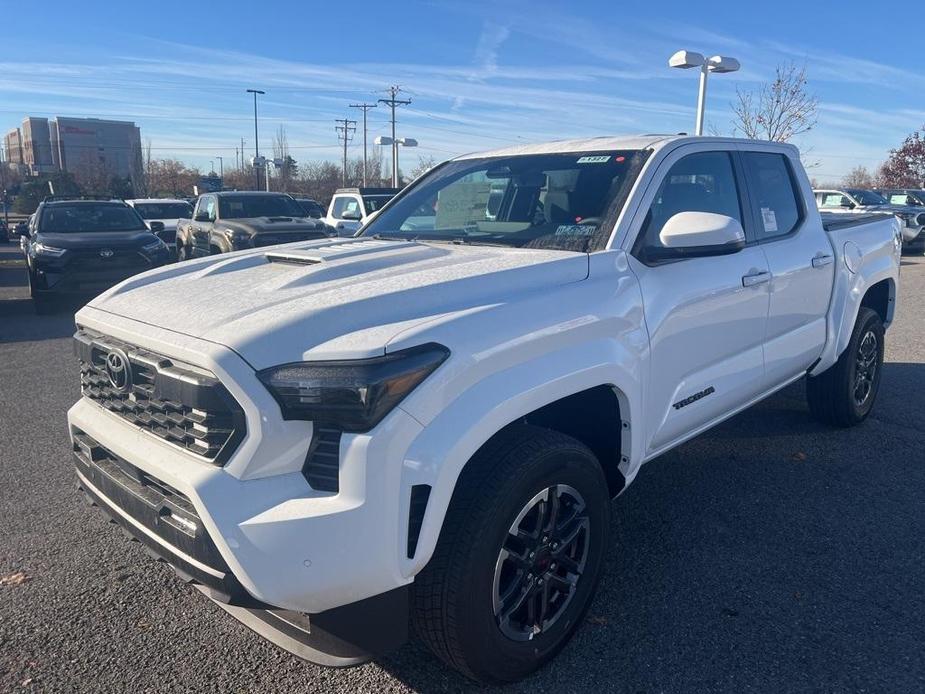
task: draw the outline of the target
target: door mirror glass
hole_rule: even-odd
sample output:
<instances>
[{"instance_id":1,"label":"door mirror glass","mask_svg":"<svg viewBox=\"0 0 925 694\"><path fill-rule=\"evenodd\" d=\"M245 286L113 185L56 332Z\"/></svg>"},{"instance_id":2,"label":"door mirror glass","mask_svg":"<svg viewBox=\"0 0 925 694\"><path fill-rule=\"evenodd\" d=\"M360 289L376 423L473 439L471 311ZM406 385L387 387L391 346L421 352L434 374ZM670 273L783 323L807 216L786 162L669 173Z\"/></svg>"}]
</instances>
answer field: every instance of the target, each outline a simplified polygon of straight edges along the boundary
<instances>
[{"instance_id":1,"label":"door mirror glass","mask_svg":"<svg viewBox=\"0 0 925 694\"><path fill-rule=\"evenodd\" d=\"M156 234L165 230L165 226L163 222L159 221L149 221L148 225L151 232Z\"/></svg>"},{"instance_id":2,"label":"door mirror glass","mask_svg":"<svg viewBox=\"0 0 925 694\"><path fill-rule=\"evenodd\" d=\"M661 248L650 248L648 254L650 258L662 260L732 254L745 248L746 238L742 225L737 219L721 214L705 212L684 211L673 215L664 225L659 235Z\"/></svg>"},{"instance_id":3,"label":"door mirror glass","mask_svg":"<svg viewBox=\"0 0 925 694\"><path fill-rule=\"evenodd\" d=\"M342 214L342 219L348 221L361 221L361 214L359 210L355 207L345 209Z\"/></svg>"}]
</instances>

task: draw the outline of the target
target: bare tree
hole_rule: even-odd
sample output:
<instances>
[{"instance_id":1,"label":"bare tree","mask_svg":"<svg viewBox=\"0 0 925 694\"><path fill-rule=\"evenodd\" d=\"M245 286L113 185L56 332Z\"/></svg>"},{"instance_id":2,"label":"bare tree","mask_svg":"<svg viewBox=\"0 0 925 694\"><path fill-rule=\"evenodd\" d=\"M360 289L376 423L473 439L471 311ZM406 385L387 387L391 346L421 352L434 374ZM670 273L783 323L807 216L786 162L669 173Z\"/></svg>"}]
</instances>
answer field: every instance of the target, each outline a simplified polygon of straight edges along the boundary
<instances>
[{"instance_id":1,"label":"bare tree","mask_svg":"<svg viewBox=\"0 0 925 694\"><path fill-rule=\"evenodd\" d=\"M436 158L432 156L422 156L424 155L418 157L418 163L410 170L409 175L411 180L414 180L436 166L438 162Z\"/></svg>"},{"instance_id":2,"label":"bare tree","mask_svg":"<svg viewBox=\"0 0 925 694\"><path fill-rule=\"evenodd\" d=\"M734 133L753 139L787 142L793 138L812 129L817 123L818 98L807 91L806 68L791 63L777 66L774 81L761 85L756 92L737 90L737 101L732 105L734 113Z\"/></svg>"},{"instance_id":3,"label":"bare tree","mask_svg":"<svg viewBox=\"0 0 925 694\"><path fill-rule=\"evenodd\" d=\"M850 170L848 174L843 177L841 181L841 186L848 188L856 188L869 189L875 187L875 182L873 174L864 166L857 166Z\"/></svg>"}]
</instances>

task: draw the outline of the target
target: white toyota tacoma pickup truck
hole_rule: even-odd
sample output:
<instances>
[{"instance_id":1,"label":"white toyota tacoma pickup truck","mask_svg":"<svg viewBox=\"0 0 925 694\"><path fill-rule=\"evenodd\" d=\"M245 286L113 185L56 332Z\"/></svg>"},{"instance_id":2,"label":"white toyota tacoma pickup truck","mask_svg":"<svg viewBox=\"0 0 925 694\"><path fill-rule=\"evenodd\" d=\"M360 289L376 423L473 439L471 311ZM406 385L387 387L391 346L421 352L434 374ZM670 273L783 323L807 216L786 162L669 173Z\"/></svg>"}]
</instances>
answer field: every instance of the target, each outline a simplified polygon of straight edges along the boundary
<instances>
[{"instance_id":1,"label":"white toyota tacoma pickup truck","mask_svg":"<svg viewBox=\"0 0 925 694\"><path fill-rule=\"evenodd\" d=\"M357 664L400 645L412 629L439 657L471 678L488 682L518 680L551 659L581 624L599 579L609 531L609 503L635 479L641 465L800 378L806 380L810 414L832 426L862 423L874 404L899 279L900 231L892 214L821 216L794 146L731 139L647 136L564 141L463 156L438 166L399 194L353 239L331 239L244 250L145 272L102 294L76 315L82 396L68 414L79 485L95 504L236 618L278 645L315 663Z\"/></svg>"}]
</instances>

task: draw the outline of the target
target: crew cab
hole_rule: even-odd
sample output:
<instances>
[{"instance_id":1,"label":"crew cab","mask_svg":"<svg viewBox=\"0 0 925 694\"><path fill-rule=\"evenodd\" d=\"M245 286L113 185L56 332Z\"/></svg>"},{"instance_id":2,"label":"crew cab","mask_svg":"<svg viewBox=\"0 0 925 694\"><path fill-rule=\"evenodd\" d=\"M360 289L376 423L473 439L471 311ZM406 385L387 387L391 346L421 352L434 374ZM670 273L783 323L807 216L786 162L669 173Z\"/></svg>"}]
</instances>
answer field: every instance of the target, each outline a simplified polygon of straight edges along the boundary
<instances>
[{"instance_id":1,"label":"crew cab","mask_svg":"<svg viewBox=\"0 0 925 694\"><path fill-rule=\"evenodd\" d=\"M407 187L352 239L329 239L200 259L136 277L97 298L75 316L83 396L67 413L79 483L90 499L234 617L296 656L327 665L354 665L400 645L413 630L448 665L481 682L517 681L550 660L582 624L608 549L610 503L635 479L642 465L795 381L806 379L809 413L829 427L863 423L878 397L886 329L894 318L900 258L899 220L889 214L820 215L795 146L725 138L650 135L554 142L467 155L439 165ZM651 589L630 575L618 578L627 592Z\"/></svg>"},{"instance_id":2,"label":"crew cab","mask_svg":"<svg viewBox=\"0 0 925 694\"><path fill-rule=\"evenodd\" d=\"M126 200L127 204L134 208L152 231L168 245L174 258L176 258L176 236L177 224L181 218L191 218L193 210L192 205L185 200L160 198Z\"/></svg>"},{"instance_id":3,"label":"crew cab","mask_svg":"<svg viewBox=\"0 0 925 694\"><path fill-rule=\"evenodd\" d=\"M821 211L832 212L852 211L859 212L871 212L875 211L892 213L902 220L902 238L904 244L913 244L922 234L922 230L925 225L925 211L915 206L905 203L897 204L890 201L880 193L870 190L851 188L840 189L818 190L814 191L818 207Z\"/></svg>"},{"instance_id":4,"label":"crew cab","mask_svg":"<svg viewBox=\"0 0 925 694\"><path fill-rule=\"evenodd\" d=\"M64 295L74 295L88 298L138 273L163 265L169 258L168 247L146 225L134 209L120 200L104 199L78 199L63 197L47 197L38 207L21 242L27 265L30 294L38 311L46 310L50 299Z\"/></svg>"},{"instance_id":5,"label":"crew cab","mask_svg":"<svg viewBox=\"0 0 925 694\"><path fill-rule=\"evenodd\" d=\"M366 221L394 197L400 189L380 187L361 187L337 189L330 202L325 222L336 230L338 236L352 237Z\"/></svg>"},{"instance_id":6,"label":"crew cab","mask_svg":"<svg viewBox=\"0 0 925 694\"><path fill-rule=\"evenodd\" d=\"M183 260L249 248L260 247L306 240L326 238L334 234L324 222L307 216L299 203L287 194L255 191L243 192L231 191L202 194L197 200L192 219L178 219L176 241L178 259Z\"/></svg>"}]
</instances>

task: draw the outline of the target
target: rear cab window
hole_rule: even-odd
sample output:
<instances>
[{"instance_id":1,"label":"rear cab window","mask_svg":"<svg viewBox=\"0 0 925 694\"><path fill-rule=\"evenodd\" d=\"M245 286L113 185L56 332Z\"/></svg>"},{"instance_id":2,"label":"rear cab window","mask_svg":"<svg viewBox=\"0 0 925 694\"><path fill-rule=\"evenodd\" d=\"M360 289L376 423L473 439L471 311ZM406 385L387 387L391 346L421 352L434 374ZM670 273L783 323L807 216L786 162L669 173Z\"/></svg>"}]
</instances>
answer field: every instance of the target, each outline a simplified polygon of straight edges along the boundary
<instances>
[{"instance_id":1,"label":"rear cab window","mask_svg":"<svg viewBox=\"0 0 925 694\"><path fill-rule=\"evenodd\" d=\"M759 242L787 236L797 230L804 217L792 169L785 154L770 152L743 152L741 156L747 179L754 210L754 225L756 236Z\"/></svg>"}]
</instances>

